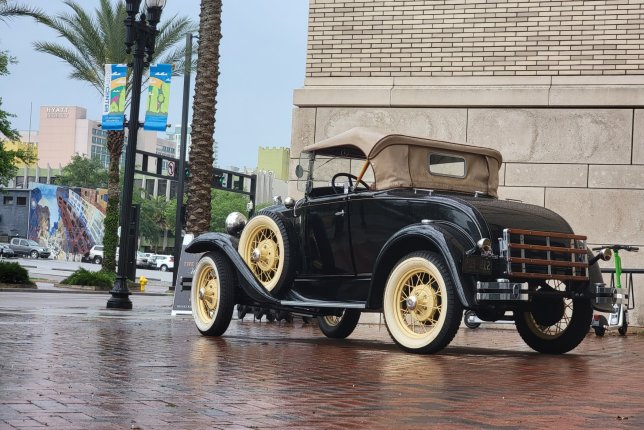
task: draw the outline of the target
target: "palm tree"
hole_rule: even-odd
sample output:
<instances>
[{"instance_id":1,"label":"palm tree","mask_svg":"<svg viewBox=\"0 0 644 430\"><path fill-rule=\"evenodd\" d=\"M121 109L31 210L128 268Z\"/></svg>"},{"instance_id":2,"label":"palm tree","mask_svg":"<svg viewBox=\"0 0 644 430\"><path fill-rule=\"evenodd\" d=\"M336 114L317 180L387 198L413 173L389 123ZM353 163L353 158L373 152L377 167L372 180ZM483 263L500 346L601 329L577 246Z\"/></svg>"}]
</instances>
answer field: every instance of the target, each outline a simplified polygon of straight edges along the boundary
<instances>
[{"instance_id":1,"label":"palm tree","mask_svg":"<svg viewBox=\"0 0 644 430\"><path fill-rule=\"evenodd\" d=\"M43 14L35 16L38 21L54 30L67 43L39 42L34 43L36 50L52 55L68 63L72 67L71 78L87 83L96 89L101 98L103 94L104 64L129 64L132 60L131 55L125 53L125 44L126 31L124 23L127 16L125 2L119 0L112 4L111 0L101 0L93 14L89 13L75 0L66 0L64 4L71 9L71 13L62 13L54 17ZM116 261L115 256L117 243L119 188L119 165L125 137L124 131L107 131L107 146L110 156L108 183L108 201L105 220L103 269L111 272L115 270ZM174 70L182 70L185 56L185 46L178 45L185 33L195 31L196 27L188 18L174 16L159 24L155 47L156 57L159 63L170 63L175 65Z\"/></svg>"},{"instance_id":2,"label":"palm tree","mask_svg":"<svg viewBox=\"0 0 644 430\"><path fill-rule=\"evenodd\" d=\"M191 172L188 192L187 231L196 234L208 231L211 217L210 193L213 176L213 137L215 125L216 100L219 72L219 49L222 36L221 27L222 0L202 0L200 12L199 41L195 88L195 94L193 104L192 140L189 159Z\"/></svg>"},{"instance_id":3,"label":"palm tree","mask_svg":"<svg viewBox=\"0 0 644 430\"><path fill-rule=\"evenodd\" d=\"M19 4L6 0L0 0L0 21L5 21L13 17L20 16L36 16L42 13L40 10L26 5Z\"/></svg>"}]
</instances>

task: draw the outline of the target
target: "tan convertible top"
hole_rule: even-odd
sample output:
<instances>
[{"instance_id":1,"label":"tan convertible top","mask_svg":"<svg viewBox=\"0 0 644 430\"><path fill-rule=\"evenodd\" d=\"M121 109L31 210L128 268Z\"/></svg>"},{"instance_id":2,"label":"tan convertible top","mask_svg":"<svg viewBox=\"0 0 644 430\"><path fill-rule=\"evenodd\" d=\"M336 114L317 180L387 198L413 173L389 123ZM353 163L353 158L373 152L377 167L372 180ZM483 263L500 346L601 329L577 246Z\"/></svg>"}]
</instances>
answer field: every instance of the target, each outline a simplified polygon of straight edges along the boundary
<instances>
[{"instance_id":1,"label":"tan convertible top","mask_svg":"<svg viewBox=\"0 0 644 430\"><path fill-rule=\"evenodd\" d=\"M396 134L385 134L375 130L364 128L354 128L338 135L305 147L302 151L329 156L342 156L354 158L368 159L373 167L375 179L374 189L379 190L394 188L424 188L468 192L479 191L497 197L498 172L502 162L502 155L493 149ZM457 157L465 159L465 177L457 177L429 172L429 158L432 154Z\"/></svg>"}]
</instances>

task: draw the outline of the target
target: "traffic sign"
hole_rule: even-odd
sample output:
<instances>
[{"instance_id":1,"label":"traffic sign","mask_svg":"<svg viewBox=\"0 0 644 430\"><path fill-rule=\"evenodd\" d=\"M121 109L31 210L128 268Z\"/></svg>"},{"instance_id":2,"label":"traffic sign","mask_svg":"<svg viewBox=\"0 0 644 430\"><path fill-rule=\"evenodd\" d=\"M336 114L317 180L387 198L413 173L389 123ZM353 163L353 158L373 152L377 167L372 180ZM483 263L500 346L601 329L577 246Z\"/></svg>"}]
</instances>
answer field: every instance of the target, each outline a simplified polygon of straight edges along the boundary
<instances>
[{"instance_id":1,"label":"traffic sign","mask_svg":"<svg viewBox=\"0 0 644 430\"><path fill-rule=\"evenodd\" d=\"M174 176L175 172L175 162L173 161L168 161L167 166L167 172L169 176Z\"/></svg>"}]
</instances>

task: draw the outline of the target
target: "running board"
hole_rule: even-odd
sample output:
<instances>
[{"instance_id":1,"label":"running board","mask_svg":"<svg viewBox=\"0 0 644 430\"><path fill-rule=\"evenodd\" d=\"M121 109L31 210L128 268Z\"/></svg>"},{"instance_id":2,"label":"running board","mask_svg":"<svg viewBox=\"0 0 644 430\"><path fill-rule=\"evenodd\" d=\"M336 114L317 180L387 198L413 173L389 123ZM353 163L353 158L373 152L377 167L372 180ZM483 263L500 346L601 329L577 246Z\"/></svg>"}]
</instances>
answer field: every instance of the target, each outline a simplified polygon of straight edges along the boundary
<instances>
[{"instance_id":1,"label":"running board","mask_svg":"<svg viewBox=\"0 0 644 430\"><path fill-rule=\"evenodd\" d=\"M363 302L335 302L312 300L301 301L299 300L283 300L279 303L283 306L291 307L308 308L324 308L365 309L367 305Z\"/></svg>"}]
</instances>

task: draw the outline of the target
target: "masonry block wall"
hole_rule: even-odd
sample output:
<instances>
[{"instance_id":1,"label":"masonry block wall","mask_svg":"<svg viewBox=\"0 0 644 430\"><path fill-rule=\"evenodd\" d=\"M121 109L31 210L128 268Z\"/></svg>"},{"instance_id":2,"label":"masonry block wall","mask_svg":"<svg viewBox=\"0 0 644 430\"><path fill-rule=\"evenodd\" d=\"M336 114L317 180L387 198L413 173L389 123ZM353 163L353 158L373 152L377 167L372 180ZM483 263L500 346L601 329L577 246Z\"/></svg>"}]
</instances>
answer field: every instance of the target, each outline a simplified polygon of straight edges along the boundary
<instances>
[{"instance_id":1,"label":"masonry block wall","mask_svg":"<svg viewBox=\"0 0 644 430\"><path fill-rule=\"evenodd\" d=\"M390 1L310 0L309 29L305 86L295 89L291 157L291 180L302 147L357 126L496 148L504 155L499 196L550 208L562 215L578 233L588 235L590 244L621 243L644 246L644 49L644 0L548 1L470 0L404 0ZM623 267L644 268L644 252L623 255ZM640 300L630 322L644 326L644 303ZM289 191L292 196L300 195L292 181ZM644 282L644 276L635 277L636 287Z\"/></svg>"},{"instance_id":2,"label":"masonry block wall","mask_svg":"<svg viewBox=\"0 0 644 430\"><path fill-rule=\"evenodd\" d=\"M393 1L345 0L310 0L307 77L349 76L438 76L529 75L638 74L644 61L640 38L644 19L641 14L642 0L555 1L479 0L399 0Z\"/></svg>"}]
</instances>

